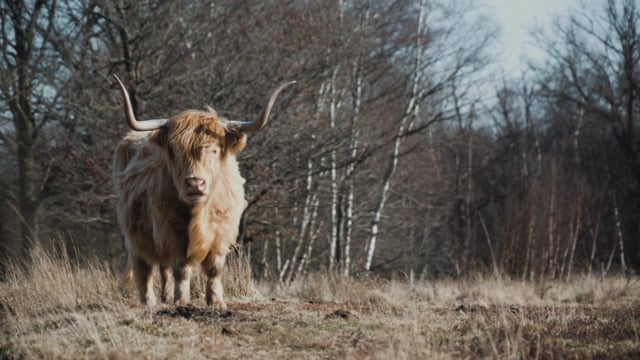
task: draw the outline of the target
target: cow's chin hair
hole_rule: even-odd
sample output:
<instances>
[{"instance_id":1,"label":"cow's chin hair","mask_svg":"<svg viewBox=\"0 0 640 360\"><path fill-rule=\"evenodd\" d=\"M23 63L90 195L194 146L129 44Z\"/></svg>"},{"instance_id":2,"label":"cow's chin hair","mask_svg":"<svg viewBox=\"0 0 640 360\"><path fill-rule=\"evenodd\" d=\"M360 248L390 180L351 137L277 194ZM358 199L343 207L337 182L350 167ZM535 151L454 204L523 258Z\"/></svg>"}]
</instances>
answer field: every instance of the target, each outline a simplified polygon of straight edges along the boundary
<instances>
[{"instance_id":1,"label":"cow's chin hair","mask_svg":"<svg viewBox=\"0 0 640 360\"><path fill-rule=\"evenodd\" d=\"M182 201L189 205L194 205L201 204L206 202L208 198L208 194L204 193L198 194L191 194L187 193L182 195L181 197Z\"/></svg>"}]
</instances>

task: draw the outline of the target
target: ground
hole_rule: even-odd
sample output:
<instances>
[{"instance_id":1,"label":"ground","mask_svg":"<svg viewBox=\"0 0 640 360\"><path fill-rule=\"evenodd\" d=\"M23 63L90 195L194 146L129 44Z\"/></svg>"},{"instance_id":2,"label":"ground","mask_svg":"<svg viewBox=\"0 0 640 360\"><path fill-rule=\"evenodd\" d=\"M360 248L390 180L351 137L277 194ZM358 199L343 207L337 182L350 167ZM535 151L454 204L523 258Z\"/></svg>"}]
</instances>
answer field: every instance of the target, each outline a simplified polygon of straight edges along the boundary
<instances>
[{"instance_id":1,"label":"ground","mask_svg":"<svg viewBox=\"0 0 640 360\"><path fill-rule=\"evenodd\" d=\"M291 284L249 283L250 290L228 289L229 310L221 311L205 307L199 278L194 279L193 304L185 307L162 304L151 308L140 305L129 290L122 290L114 273L104 265L74 266L59 259L45 259L28 272L17 272L0 284L0 359L70 358L151 359L267 359L272 358L337 359L498 358L564 358L587 359L640 358L640 283L637 277L600 277L579 275L568 281L549 281L535 283L492 276L409 283L403 280L348 279L317 274L304 276Z\"/></svg>"}]
</instances>

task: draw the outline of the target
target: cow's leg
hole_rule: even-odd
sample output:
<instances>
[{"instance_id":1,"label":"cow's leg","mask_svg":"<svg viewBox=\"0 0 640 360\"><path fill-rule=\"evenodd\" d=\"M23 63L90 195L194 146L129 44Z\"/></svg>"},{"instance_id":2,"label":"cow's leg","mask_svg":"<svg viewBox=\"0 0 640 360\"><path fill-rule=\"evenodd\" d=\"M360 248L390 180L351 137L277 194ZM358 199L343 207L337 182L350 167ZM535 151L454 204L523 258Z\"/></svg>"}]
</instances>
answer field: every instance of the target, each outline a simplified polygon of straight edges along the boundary
<instances>
[{"instance_id":1,"label":"cow's leg","mask_svg":"<svg viewBox=\"0 0 640 360\"><path fill-rule=\"evenodd\" d=\"M161 290L162 288L161 297L161 301L164 303L169 303L172 298L174 290L173 287L173 273L171 267L167 266L160 266L161 284Z\"/></svg>"},{"instance_id":2,"label":"cow's leg","mask_svg":"<svg viewBox=\"0 0 640 360\"><path fill-rule=\"evenodd\" d=\"M217 255L210 253L201 265L207 277L206 298L207 305L211 306L214 305L222 310L226 310L227 306L224 300L224 292L221 280L221 277L225 261L225 256Z\"/></svg>"},{"instance_id":3,"label":"cow's leg","mask_svg":"<svg viewBox=\"0 0 640 360\"><path fill-rule=\"evenodd\" d=\"M151 306L155 305L156 299L153 289L153 279L152 281L153 267L140 257L136 256L133 259L133 271L141 302L144 304Z\"/></svg>"},{"instance_id":4,"label":"cow's leg","mask_svg":"<svg viewBox=\"0 0 640 360\"><path fill-rule=\"evenodd\" d=\"M185 305L189 304L190 300L190 280L192 272L191 266L184 264L176 264L173 269L175 282L174 284L175 290L174 298L177 305Z\"/></svg>"}]
</instances>

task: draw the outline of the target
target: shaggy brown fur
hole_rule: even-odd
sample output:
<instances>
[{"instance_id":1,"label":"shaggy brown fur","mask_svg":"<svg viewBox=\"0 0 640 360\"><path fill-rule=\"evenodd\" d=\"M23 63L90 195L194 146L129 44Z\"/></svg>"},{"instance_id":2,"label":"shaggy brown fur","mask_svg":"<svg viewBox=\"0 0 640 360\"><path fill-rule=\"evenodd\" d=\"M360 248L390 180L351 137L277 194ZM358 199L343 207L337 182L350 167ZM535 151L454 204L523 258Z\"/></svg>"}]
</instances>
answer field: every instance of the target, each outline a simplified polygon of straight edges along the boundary
<instances>
[{"instance_id":1,"label":"shaggy brown fur","mask_svg":"<svg viewBox=\"0 0 640 360\"><path fill-rule=\"evenodd\" d=\"M219 118L213 109L206 111L188 110L173 118L164 126L156 130L140 132L132 130L118 145L114 155L113 178L117 202L118 220L123 231L128 252L128 264L124 278L135 278L141 301L146 304L155 304L152 282L152 270L155 265L160 267L163 302L169 301L173 295L177 304L189 303L189 283L193 265L199 264L208 277L206 300L208 304L226 308L220 278L226 255L235 244L241 215L246 205L243 186L244 180L240 174L235 155L245 147L246 134L225 127L225 119ZM175 285L170 282L173 274Z\"/></svg>"}]
</instances>

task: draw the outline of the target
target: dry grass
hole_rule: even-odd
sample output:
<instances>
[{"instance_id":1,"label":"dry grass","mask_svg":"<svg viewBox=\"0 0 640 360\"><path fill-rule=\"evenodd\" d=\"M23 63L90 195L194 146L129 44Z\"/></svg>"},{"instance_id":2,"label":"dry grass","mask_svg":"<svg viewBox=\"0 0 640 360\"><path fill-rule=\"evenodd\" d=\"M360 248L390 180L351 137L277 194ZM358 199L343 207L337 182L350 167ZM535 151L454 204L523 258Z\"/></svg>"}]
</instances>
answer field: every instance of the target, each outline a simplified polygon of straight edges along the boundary
<instances>
[{"instance_id":1,"label":"dry grass","mask_svg":"<svg viewBox=\"0 0 640 360\"><path fill-rule=\"evenodd\" d=\"M149 309L138 305L135 297L119 289L118 281L106 264L74 265L64 254L55 256L37 252L28 271L15 270L0 287L0 359L72 358L143 359L186 358L190 359L299 358L411 359L418 358L640 358L640 285L637 278L608 278L603 281L593 278L577 277L571 282L547 282L539 285L486 277L457 281L438 281L410 286L400 281L359 280L309 275L285 287L251 283L245 258L232 259L226 283L230 312L216 312L205 307L201 294L203 279L197 279L193 289L194 305L187 307L162 305Z\"/></svg>"}]
</instances>

